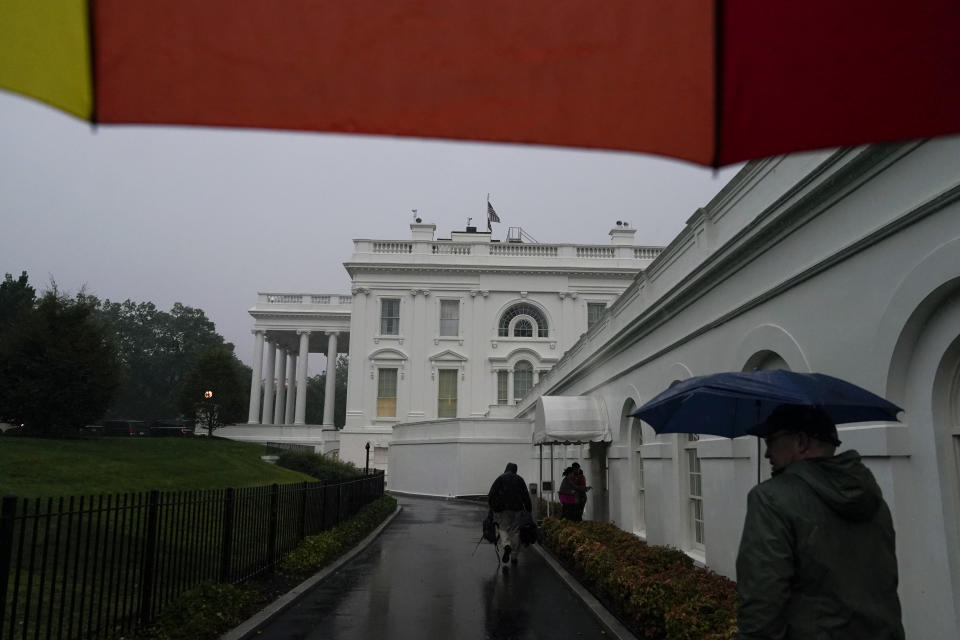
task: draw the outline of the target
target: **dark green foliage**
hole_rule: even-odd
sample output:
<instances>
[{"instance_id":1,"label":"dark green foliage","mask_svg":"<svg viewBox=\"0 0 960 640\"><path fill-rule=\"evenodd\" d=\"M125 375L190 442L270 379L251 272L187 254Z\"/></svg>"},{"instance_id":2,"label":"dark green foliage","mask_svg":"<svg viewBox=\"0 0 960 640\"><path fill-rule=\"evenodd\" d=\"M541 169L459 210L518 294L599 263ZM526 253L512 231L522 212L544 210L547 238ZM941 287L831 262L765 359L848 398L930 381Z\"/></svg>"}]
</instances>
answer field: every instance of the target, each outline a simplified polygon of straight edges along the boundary
<instances>
[{"instance_id":1,"label":"dark green foliage","mask_svg":"<svg viewBox=\"0 0 960 640\"><path fill-rule=\"evenodd\" d=\"M250 382L249 369L244 366L228 348L221 346L208 348L196 356L184 374L179 390L177 405L179 413L187 418L188 422L197 418L197 427L206 427L210 433L218 426L238 422L245 418ZM214 393L210 399L204 397L206 390Z\"/></svg>"},{"instance_id":2,"label":"dark green foliage","mask_svg":"<svg viewBox=\"0 0 960 640\"><path fill-rule=\"evenodd\" d=\"M250 587L210 582L206 582L176 598L164 611L153 626L137 637L146 640L204 640L217 638L226 631L239 624L248 617L250 608L259 599L256 590Z\"/></svg>"},{"instance_id":3,"label":"dark green foliage","mask_svg":"<svg viewBox=\"0 0 960 640\"><path fill-rule=\"evenodd\" d=\"M309 377L307 383L307 407L306 420L307 424L323 424L327 372L325 372L316 376ZM343 427L345 423L348 365L348 355L340 354L337 358L335 370L335 394L334 425L339 429Z\"/></svg>"},{"instance_id":4,"label":"dark green foliage","mask_svg":"<svg viewBox=\"0 0 960 640\"><path fill-rule=\"evenodd\" d=\"M387 494L365 506L353 517L334 528L314 536L307 537L301 545L285 557L280 566L281 571L286 574L306 576L320 570L358 543L384 521L396 508L396 499Z\"/></svg>"},{"instance_id":5,"label":"dark green foliage","mask_svg":"<svg viewBox=\"0 0 960 640\"><path fill-rule=\"evenodd\" d=\"M283 451L279 456L276 465L303 473L324 482L333 482L360 477L363 473L351 463L335 460L316 454L297 451Z\"/></svg>"},{"instance_id":6,"label":"dark green foliage","mask_svg":"<svg viewBox=\"0 0 960 640\"><path fill-rule=\"evenodd\" d=\"M24 274L16 283L8 276L1 287L4 292L0 299L9 306L0 314L8 320L0 329L0 418L27 425L31 430L47 434L57 429L73 431L100 418L113 399L119 383L119 369L115 350L107 330L83 294L72 300L61 296L54 287L37 300L33 299Z\"/></svg>"},{"instance_id":7,"label":"dark green foliage","mask_svg":"<svg viewBox=\"0 0 960 640\"><path fill-rule=\"evenodd\" d=\"M35 298L35 289L28 284L28 275L24 270L17 280L13 280L11 274L7 273L0 285L0 334L16 320L19 314L32 308Z\"/></svg>"},{"instance_id":8,"label":"dark green foliage","mask_svg":"<svg viewBox=\"0 0 960 640\"><path fill-rule=\"evenodd\" d=\"M151 302L138 303L128 299L124 303L94 300L101 315L112 329L123 371L121 389L109 412L111 417L147 420L173 418L179 414L179 393L188 370L202 353L217 348L233 352L233 346L216 333L214 323L207 318L202 310L177 303L167 312L160 310Z\"/></svg>"},{"instance_id":9,"label":"dark green foliage","mask_svg":"<svg viewBox=\"0 0 960 640\"><path fill-rule=\"evenodd\" d=\"M689 557L677 549L650 545L609 523L595 522L574 522L547 517L541 524L541 543L569 565L589 587L599 595L639 636L652 640L725 640L735 638L737 606L735 582L705 569L697 568Z\"/></svg>"}]
</instances>

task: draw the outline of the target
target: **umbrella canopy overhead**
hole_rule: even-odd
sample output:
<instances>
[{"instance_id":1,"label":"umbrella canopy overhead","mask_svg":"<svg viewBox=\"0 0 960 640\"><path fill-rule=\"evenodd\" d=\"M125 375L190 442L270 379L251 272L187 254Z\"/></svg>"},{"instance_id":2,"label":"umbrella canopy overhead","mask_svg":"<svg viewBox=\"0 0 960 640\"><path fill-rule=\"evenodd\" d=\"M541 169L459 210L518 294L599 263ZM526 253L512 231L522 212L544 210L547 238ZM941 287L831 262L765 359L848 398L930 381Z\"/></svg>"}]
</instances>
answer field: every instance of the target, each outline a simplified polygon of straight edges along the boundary
<instances>
[{"instance_id":1,"label":"umbrella canopy overhead","mask_svg":"<svg viewBox=\"0 0 960 640\"><path fill-rule=\"evenodd\" d=\"M610 442L612 438L601 402L592 396L542 396L536 401L533 443L569 443Z\"/></svg>"},{"instance_id":2,"label":"umbrella canopy overhead","mask_svg":"<svg viewBox=\"0 0 960 640\"><path fill-rule=\"evenodd\" d=\"M699 433L733 438L749 434L779 406L788 405L809 406L822 409L834 424L874 421L895 421L901 408L881 397L844 380L823 374L777 370L773 371L727 372L695 377L678 383L650 400L631 415L647 422L658 433Z\"/></svg>"},{"instance_id":3,"label":"umbrella canopy overhead","mask_svg":"<svg viewBox=\"0 0 960 640\"><path fill-rule=\"evenodd\" d=\"M504 0L437 2L429 0L283 0L137 0L0 1L0 87L31 96L94 122L251 127L526 143L647 152L718 166L792 151L960 133L960 3L953 0L904 3L899 0L810 0L800 3L753 0L613 0L599 5L573 0Z\"/></svg>"}]
</instances>

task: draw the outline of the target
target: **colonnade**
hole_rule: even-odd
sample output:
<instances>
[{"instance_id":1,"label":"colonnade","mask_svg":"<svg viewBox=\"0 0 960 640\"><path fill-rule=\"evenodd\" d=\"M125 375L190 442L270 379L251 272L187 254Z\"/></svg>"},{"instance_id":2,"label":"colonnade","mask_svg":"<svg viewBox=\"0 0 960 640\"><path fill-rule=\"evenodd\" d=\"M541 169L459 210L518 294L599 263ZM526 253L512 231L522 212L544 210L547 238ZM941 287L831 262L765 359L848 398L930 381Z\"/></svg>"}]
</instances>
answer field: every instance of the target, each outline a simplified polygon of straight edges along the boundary
<instances>
[{"instance_id":1,"label":"colonnade","mask_svg":"<svg viewBox=\"0 0 960 640\"><path fill-rule=\"evenodd\" d=\"M251 382L248 424L305 425L310 330L298 330L298 351L282 346L280 340L268 340L265 330L256 329L252 331L254 338L253 369ZM334 420L336 364L339 332L327 331L327 376L324 397L323 428L335 429ZM267 359L264 365L264 351Z\"/></svg>"}]
</instances>

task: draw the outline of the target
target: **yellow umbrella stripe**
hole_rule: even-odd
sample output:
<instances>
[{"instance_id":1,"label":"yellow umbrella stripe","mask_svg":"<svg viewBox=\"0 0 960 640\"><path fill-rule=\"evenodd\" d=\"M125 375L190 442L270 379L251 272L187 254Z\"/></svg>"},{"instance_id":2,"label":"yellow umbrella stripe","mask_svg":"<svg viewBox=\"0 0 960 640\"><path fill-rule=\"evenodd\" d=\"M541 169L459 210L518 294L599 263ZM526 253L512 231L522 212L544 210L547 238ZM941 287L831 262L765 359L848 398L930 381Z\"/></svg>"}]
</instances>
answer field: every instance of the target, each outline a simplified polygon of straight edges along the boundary
<instances>
[{"instance_id":1,"label":"yellow umbrella stripe","mask_svg":"<svg viewBox=\"0 0 960 640\"><path fill-rule=\"evenodd\" d=\"M0 87L40 100L84 119L92 119L93 99L89 23L88 0L0 0Z\"/></svg>"}]
</instances>

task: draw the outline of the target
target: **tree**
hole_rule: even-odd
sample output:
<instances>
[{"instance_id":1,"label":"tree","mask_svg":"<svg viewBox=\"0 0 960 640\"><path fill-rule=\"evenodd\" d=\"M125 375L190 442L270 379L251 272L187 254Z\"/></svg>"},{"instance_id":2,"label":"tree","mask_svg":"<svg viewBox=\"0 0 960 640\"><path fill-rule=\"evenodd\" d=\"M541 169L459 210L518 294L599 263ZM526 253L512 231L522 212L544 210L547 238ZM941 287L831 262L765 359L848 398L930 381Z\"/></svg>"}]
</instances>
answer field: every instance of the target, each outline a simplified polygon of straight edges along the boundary
<instances>
[{"instance_id":1,"label":"tree","mask_svg":"<svg viewBox=\"0 0 960 640\"><path fill-rule=\"evenodd\" d=\"M19 314L32 308L35 298L35 289L28 284L28 276L26 271L22 271L21 276L15 281L10 274L6 273L3 281L0 285L0 332L3 332L4 328L14 322Z\"/></svg>"},{"instance_id":2,"label":"tree","mask_svg":"<svg viewBox=\"0 0 960 640\"><path fill-rule=\"evenodd\" d=\"M236 358L231 349L225 346L207 348L195 358L185 373L178 395L178 408L182 415L191 417L197 422L197 426L206 427L211 435L213 430L223 424L230 424L243 420L247 406L249 388L252 374L251 370ZM204 396L208 391L213 393L211 397Z\"/></svg>"},{"instance_id":3,"label":"tree","mask_svg":"<svg viewBox=\"0 0 960 640\"><path fill-rule=\"evenodd\" d=\"M121 389L116 401L110 408L110 414L116 417L151 419L171 417L178 413L178 393L187 370L201 353L214 348L222 348L232 352L233 346L216 333L214 323L207 318L202 310L177 303L167 312L160 310L151 302L138 303L128 299L121 303L106 300L100 306L100 312L112 327L123 370Z\"/></svg>"},{"instance_id":4,"label":"tree","mask_svg":"<svg viewBox=\"0 0 960 640\"><path fill-rule=\"evenodd\" d=\"M327 372L308 378L307 385L307 405L306 420L308 424L322 424L324 415L326 380ZM335 391L334 424L339 429L345 425L348 363L348 355L340 354L337 358L335 366Z\"/></svg>"},{"instance_id":5,"label":"tree","mask_svg":"<svg viewBox=\"0 0 960 640\"><path fill-rule=\"evenodd\" d=\"M100 418L113 398L119 383L119 368L114 347L108 331L84 296L71 300L59 294L54 286L35 302L25 272L16 283L8 275L0 289L5 324L0 331L0 416L15 423L22 423L42 433L49 433L55 428L78 428Z\"/></svg>"}]
</instances>

